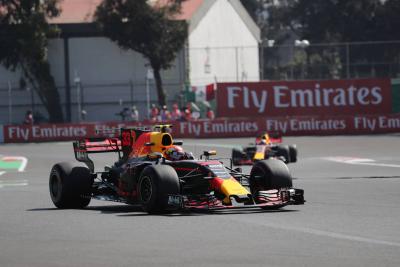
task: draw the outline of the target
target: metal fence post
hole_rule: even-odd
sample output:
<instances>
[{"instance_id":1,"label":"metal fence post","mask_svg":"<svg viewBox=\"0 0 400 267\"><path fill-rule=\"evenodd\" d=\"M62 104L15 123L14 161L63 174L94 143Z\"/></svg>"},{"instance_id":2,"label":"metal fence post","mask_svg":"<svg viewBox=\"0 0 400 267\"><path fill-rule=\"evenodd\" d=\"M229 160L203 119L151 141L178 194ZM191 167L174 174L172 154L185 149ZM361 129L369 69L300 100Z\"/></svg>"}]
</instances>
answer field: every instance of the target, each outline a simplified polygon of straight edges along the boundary
<instances>
[{"instance_id":1,"label":"metal fence post","mask_svg":"<svg viewBox=\"0 0 400 267\"><path fill-rule=\"evenodd\" d=\"M346 44L346 78L349 79L350 79L350 47L348 41Z\"/></svg>"},{"instance_id":2,"label":"metal fence post","mask_svg":"<svg viewBox=\"0 0 400 267\"><path fill-rule=\"evenodd\" d=\"M81 122L81 112L82 114L81 105L81 82L80 78L77 74L77 72L76 71L74 81L76 85L77 95L77 102L78 122Z\"/></svg>"},{"instance_id":3,"label":"metal fence post","mask_svg":"<svg viewBox=\"0 0 400 267\"><path fill-rule=\"evenodd\" d=\"M236 82L239 82L239 69L238 54L238 47L235 47L235 53L236 69Z\"/></svg>"},{"instance_id":4,"label":"metal fence post","mask_svg":"<svg viewBox=\"0 0 400 267\"><path fill-rule=\"evenodd\" d=\"M134 103L134 99L133 95L134 91L134 87L132 79L129 80L130 90L130 101L131 107Z\"/></svg>"},{"instance_id":5,"label":"metal fence post","mask_svg":"<svg viewBox=\"0 0 400 267\"><path fill-rule=\"evenodd\" d=\"M9 104L8 102L9 114L9 125L13 124L12 123L12 88L11 83L12 82L8 81L8 100Z\"/></svg>"},{"instance_id":6,"label":"metal fence post","mask_svg":"<svg viewBox=\"0 0 400 267\"><path fill-rule=\"evenodd\" d=\"M263 39L260 43L260 48L261 46L260 53L260 79L261 81L264 80L264 44Z\"/></svg>"}]
</instances>

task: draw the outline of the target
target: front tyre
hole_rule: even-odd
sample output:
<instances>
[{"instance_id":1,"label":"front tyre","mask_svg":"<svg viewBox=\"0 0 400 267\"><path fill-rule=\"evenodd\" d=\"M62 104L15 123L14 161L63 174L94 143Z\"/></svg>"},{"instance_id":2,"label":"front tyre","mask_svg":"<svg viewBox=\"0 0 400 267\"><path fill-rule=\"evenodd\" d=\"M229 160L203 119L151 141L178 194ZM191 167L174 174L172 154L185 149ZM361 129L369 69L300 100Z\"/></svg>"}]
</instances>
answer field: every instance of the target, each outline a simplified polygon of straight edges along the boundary
<instances>
[{"instance_id":1,"label":"front tyre","mask_svg":"<svg viewBox=\"0 0 400 267\"><path fill-rule=\"evenodd\" d=\"M291 161L290 154L290 150L289 146L285 145L279 145L277 148L277 156L281 158L283 158L285 163L290 163Z\"/></svg>"},{"instance_id":2,"label":"front tyre","mask_svg":"<svg viewBox=\"0 0 400 267\"><path fill-rule=\"evenodd\" d=\"M255 194L259 191L263 191L272 189L291 188L292 186L292 178L288 169L287 165L281 161L276 159L269 159L267 160L257 161L253 166L250 173L250 180L249 178L251 194Z\"/></svg>"},{"instance_id":3,"label":"front tyre","mask_svg":"<svg viewBox=\"0 0 400 267\"><path fill-rule=\"evenodd\" d=\"M297 154L298 156L297 146L295 145L291 145L290 144L289 149L290 162L294 163L297 162Z\"/></svg>"},{"instance_id":4,"label":"front tyre","mask_svg":"<svg viewBox=\"0 0 400 267\"><path fill-rule=\"evenodd\" d=\"M238 166L236 165L240 165L240 160L243 159L243 151L236 148L233 148L232 151L232 164Z\"/></svg>"},{"instance_id":5,"label":"front tyre","mask_svg":"<svg viewBox=\"0 0 400 267\"><path fill-rule=\"evenodd\" d=\"M280 160L271 158L271 159L256 162L253 166L250 173L249 184L251 193L255 196L259 195L259 191L265 191L274 189L278 190L284 188L292 188L292 178L288 169L287 165ZM282 204L270 206L265 206L261 208L268 210L273 209L279 209L287 204L283 203Z\"/></svg>"},{"instance_id":6,"label":"front tyre","mask_svg":"<svg viewBox=\"0 0 400 267\"><path fill-rule=\"evenodd\" d=\"M62 162L54 165L51 170L49 180L49 189L51 198L54 204L58 208L85 208L90 202L91 198L90 198L93 182L93 178L89 169L86 165L76 162Z\"/></svg>"},{"instance_id":7,"label":"front tyre","mask_svg":"<svg viewBox=\"0 0 400 267\"><path fill-rule=\"evenodd\" d=\"M160 213L165 212L168 206L168 201L169 195L176 195L180 193L180 188L179 179L177 174L175 170L171 166L165 165L151 165L146 167L141 174L138 185L138 191L139 199L142 205L144 211L151 213Z\"/></svg>"}]
</instances>

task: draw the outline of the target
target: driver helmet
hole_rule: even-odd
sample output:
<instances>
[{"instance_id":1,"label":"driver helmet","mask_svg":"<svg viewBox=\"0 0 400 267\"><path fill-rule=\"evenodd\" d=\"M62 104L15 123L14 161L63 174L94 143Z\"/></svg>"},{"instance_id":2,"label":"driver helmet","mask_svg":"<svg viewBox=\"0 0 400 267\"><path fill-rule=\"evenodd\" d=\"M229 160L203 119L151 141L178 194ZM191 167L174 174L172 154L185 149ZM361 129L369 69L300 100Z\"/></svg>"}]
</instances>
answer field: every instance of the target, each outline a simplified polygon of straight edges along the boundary
<instances>
[{"instance_id":1,"label":"driver helmet","mask_svg":"<svg viewBox=\"0 0 400 267\"><path fill-rule=\"evenodd\" d=\"M172 161L181 160L185 158L185 153L182 148L183 147L177 146L170 146L165 152L165 158Z\"/></svg>"},{"instance_id":2,"label":"driver helmet","mask_svg":"<svg viewBox=\"0 0 400 267\"><path fill-rule=\"evenodd\" d=\"M264 144L269 144L270 142L269 134L265 133L267 134L263 134L261 137L261 143Z\"/></svg>"},{"instance_id":3,"label":"driver helmet","mask_svg":"<svg viewBox=\"0 0 400 267\"><path fill-rule=\"evenodd\" d=\"M258 143L258 144L262 145L266 145L267 143L265 139L260 139Z\"/></svg>"}]
</instances>

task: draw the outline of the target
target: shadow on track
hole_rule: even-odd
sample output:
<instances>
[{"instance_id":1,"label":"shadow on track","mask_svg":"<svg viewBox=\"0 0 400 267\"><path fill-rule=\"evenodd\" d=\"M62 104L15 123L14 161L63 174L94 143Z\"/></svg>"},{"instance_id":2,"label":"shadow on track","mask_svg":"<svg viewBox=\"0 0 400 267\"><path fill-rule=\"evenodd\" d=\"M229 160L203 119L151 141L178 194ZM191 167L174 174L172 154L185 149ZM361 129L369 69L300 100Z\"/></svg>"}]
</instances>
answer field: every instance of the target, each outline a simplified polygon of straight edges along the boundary
<instances>
[{"instance_id":1,"label":"shadow on track","mask_svg":"<svg viewBox=\"0 0 400 267\"><path fill-rule=\"evenodd\" d=\"M133 205L111 205L109 206L89 206L83 209L77 209L79 210L94 211L98 211L104 214L114 214L120 217L127 217L150 216L179 217L192 216L205 216L228 215L241 215L263 213L279 213L296 212L299 210L287 209L270 210L256 209L250 209L242 208L244 209L226 210L215 210L209 211L205 210L185 211L172 211L164 213L158 214L149 214L142 209L141 206ZM63 209L53 208L36 208L34 209L29 209L26 211L50 211L63 210ZM73 209L64 209L65 210L75 210Z\"/></svg>"},{"instance_id":2,"label":"shadow on track","mask_svg":"<svg viewBox=\"0 0 400 267\"><path fill-rule=\"evenodd\" d=\"M40 208L28 209L25 211L47 211L58 210L60 209L53 207L55 208Z\"/></svg>"},{"instance_id":3,"label":"shadow on track","mask_svg":"<svg viewBox=\"0 0 400 267\"><path fill-rule=\"evenodd\" d=\"M362 176L360 177L335 177L331 179L399 179L400 177L400 176Z\"/></svg>"},{"instance_id":4,"label":"shadow on track","mask_svg":"<svg viewBox=\"0 0 400 267\"><path fill-rule=\"evenodd\" d=\"M146 213L143 215L152 216L177 217L202 216L206 216L227 215L241 215L263 213L280 213L293 212L297 212L297 210L287 210L283 209L277 210L273 210L251 209L237 209L235 210L219 210L209 211L205 210L203 211L173 211L165 213L159 214L148 214ZM120 214L122 215L117 215L123 217L136 216L136 214Z\"/></svg>"}]
</instances>

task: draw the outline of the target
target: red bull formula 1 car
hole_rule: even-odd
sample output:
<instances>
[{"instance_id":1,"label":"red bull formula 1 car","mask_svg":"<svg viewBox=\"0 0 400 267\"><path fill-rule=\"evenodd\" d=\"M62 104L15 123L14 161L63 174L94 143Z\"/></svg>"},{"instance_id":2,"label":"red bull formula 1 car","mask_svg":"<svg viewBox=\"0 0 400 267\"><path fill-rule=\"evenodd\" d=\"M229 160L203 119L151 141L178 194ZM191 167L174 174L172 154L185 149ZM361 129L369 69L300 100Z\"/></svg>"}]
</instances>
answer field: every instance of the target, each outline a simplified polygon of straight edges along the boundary
<instances>
[{"instance_id":1,"label":"red bull formula 1 car","mask_svg":"<svg viewBox=\"0 0 400 267\"><path fill-rule=\"evenodd\" d=\"M265 133L256 138L255 144L250 144L250 146L245 147L241 149L236 148L232 149L232 157L233 165L251 165L255 162L261 160L272 158L280 159L287 164L297 162L297 149L296 145L282 145L282 137L276 134L271 134Z\"/></svg>"},{"instance_id":2,"label":"red bull formula 1 car","mask_svg":"<svg viewBox=\"0 0 400 267\"><path fill-rule=\"evenodd\" d=\"M262 160L255 163L249 174L243 174L240 168L234 169L223 165L222 161L210 158L216 153L212 151L205 151L199 159L195 159L191 153L184 152L180 147L183 142L174 142L169 131L169 126L163 125L152 131L140 128L119 129L121 135L117 138L92 138L73 142L75 157L78 162L63 162L55 164L51 169L49 181L50 197L57 208L83 208L87 206L92 198L140 205L149 213L158 213L173 210L211 210L241 208L251 208L276 209L291 204L304 204L304 190L292 188L292 179L287 167L282 161L274 159ZM119 160L110 167L105 167L103 171L96 172L93 161L88 157L90 153L116 152Z\"/></svg>"}]
</instances>

